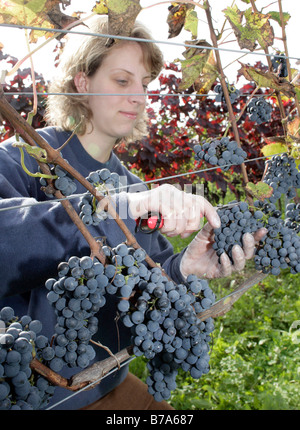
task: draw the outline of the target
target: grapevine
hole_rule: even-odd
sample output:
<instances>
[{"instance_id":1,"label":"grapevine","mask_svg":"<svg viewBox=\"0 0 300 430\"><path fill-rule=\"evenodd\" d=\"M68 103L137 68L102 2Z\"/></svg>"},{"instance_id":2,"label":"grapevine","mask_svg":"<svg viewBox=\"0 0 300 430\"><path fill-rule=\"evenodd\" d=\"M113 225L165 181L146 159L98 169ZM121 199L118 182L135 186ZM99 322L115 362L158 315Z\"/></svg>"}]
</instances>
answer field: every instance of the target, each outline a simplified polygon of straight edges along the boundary
<instances>
[{"instance_id":1,"label":"grapevine","mask_svg":"<svg viewBox=\"0 0 300 430\"><path fill-rule=\"evenodd\" d=\"M3 308L0 313L0 326L3 330L0 335L0 409L38 409L46 406L55 388L44 377L33 372L31 368L32 359L37 359L56 373L65 366L87 368L96 355L90 343L98 328L98 321L95 315L105 304L107 294L118 297L116 309L121 321L131 332L133 355L143 355L148 361L149 375L147 379L149 393L158 401L170 398L171 393L176 387L176 376L179 368L190 373L194 379L209 371L209 346L214 326L212 317L202 321L196 315L213 307L215 297L207 282L190 275L184 284L177 285L165 275L158 266L149 264L148 256L128 233L124 224L116 217L117 222L125 233L127 241L111 249L90 238L85 227L105 220L110 212L109 208L99 214L96 209L99 200L114 191L119 192L119 178L107 169L94 172L84 179L25 123L21 121L26 138L32 147L36 140L47 153L47 165L39 165L43 176L41 183L47 193L50 178L56 197L69 196L76 192L75 179L87 188L87 192L81 200L78 215L72 215L86 236L91 249L91 256L80 257L74 256L58 265L57 278L48 279L46 283L48 301L55 310L57 319L56 330L51 341L39 334L42 324L26 315L18 319L11 308ZM294 198L300 185L300 174L293 158L285 154L273 157L267 162L263 181L272 187L274 193L269 199L252 202L232 202L231 209L220 209L221 227L215 230L215 249L220 258L225 251L232 259L232 247L237 244L241 246L244 233L254 233L263 226L268 232L257 246L254 260L257 271L278 275L282 269L289 269L292 274L300 273L299 205L288 203L285 216L275 205L284 195L289 199ZM213 88L217 94L216 101L226 104L235 140L224 137L195 146L195 160L203 160L226 171L233 165L242 165L244 183L248 182L244 164L247 153L242 150L232 106L240 95L239 91L227 84L217 50L216 60L221 82ZM270 120L272 108L262 97L248 104L249 119L260 125ZM285 54L277 53L269 63L269 68L282 78L288 77L288 66ZM214 47L218 46L211 19L209 1L205 10L208 20ZM13 120L14 112L7 110L2 111ZM252 10L257 11L253 0L251 0ZM15 121L16 130L21 125ZM71 213L70 207L65 206L67 211ZM94 250L101 247L101 253Z\"/></svg>"}]
</instances>

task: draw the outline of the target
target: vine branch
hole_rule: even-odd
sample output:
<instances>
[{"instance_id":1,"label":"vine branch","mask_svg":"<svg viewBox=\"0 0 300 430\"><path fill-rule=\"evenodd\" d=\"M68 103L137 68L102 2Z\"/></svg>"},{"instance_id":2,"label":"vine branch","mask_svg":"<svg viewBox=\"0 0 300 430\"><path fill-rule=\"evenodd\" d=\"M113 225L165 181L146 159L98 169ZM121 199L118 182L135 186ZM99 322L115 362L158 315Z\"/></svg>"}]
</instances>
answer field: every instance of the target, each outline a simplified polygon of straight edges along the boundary
<instances>
[{"instance_id":1,"label":"vine branch","mask_svg":"<svg viewBox=\"0 0 300 430\"><path fill-rule=\"evenodd\" d=\"M205 11L210 31L211 38L213 45L215 49L215 54L217 63L218 71L220 75L220 79L224 95L228 109L229 117L235 138L235 139L238 144L240 148L241 146L240 137L235 116L232 107L230 100L228 89L226 83L226 77L223 70L220 54L218 50L218 44L217 37L214 30L212 18L209 1L208 0L205 2L206 6ZM245 186L249 181L245 165L244 162L241 166L242 174ZM248 193L248 201L252 200Z\"/></svg>"}]
</instances>

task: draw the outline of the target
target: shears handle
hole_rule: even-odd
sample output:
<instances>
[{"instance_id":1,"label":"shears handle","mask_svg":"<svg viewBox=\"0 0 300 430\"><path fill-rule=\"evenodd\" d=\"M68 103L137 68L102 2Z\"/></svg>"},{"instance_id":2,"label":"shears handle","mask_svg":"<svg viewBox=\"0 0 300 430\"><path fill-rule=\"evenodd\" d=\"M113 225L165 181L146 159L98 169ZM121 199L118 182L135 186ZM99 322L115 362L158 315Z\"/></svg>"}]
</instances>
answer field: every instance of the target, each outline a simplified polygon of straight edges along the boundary
<instances>
[{"instance_id":1,"label":"shears handle","mask_svg":"<svg viewBox=\"0 0 300 430\"><path fill-rule=\"evenodd\" d=\"M164 222L163 218L160 213L156 213L150 212L148 214L141 217L136 220L136 232L142 232L146 234L151 234L156 231L162 228Z\"/></svg>"}]
</instances>

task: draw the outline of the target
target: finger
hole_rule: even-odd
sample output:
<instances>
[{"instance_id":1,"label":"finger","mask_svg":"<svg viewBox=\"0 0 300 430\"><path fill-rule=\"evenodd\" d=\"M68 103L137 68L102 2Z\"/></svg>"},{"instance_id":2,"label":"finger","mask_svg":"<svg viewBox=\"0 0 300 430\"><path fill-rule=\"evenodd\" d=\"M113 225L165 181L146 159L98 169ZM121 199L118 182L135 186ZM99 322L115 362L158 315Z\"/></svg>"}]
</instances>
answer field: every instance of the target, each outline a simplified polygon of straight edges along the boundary
<instances>
[{"instance_id":1,"label":"finger","mask_svg":"<svg viewBox=\"0 0 300 430\"><path fill-rule=\"evenodd\" d=\"M266 228L262 228L258 230L253 234L255 242L258 242L263 239L263 237L267 234L268 230Z\"/></svg>"},{"instance_id":2,"label":"finger","mask_svg":"<svg viewBox=\"0 0 300 430\"><path fill-rule=\"evenodd\" d=\"M245 265L245 261L246 261L244 252L242 248L238 245L234 245L232 249L233 271L240 271L244 269Z\"/></svg>"},{"instance_id":3,"label":"finger","mask_svg":"<svg viewBox=\"0 0 300 430\"><path fill-rule=\"evenodd\" d=\"M177 212L175 216L174 214L174 219L175 225L174 223L171 229L169 226L169 232L167 232L167 235L171 237L184 234L190 231L190 228L188 227L189 215L189 210L188 208L184 208L179 212Z\"/></svg>"},{"instance_id":4,"label":"finger","mask_svg":"<svg viewBox=\"0 0 300 430\"><path fill-rule=\"evenodd\" d=\"M213 228L219 228L221 224L219 216L216 209L204 198L202 198L200 202L199 202L201 215L206 217L208 222L210 223Z\"/></svg>"},{"instance_id":5,"label":"finger","mask_svg":"<svg viewBox=\"0 0 300 430\"><path fill-rule=\"evenodd\" d=\"M232 271L232 264L227 254L224 252L220 257L220 275L223 277L227 277L231 275Z\"/></svg>"},{"instance_id":6,"label":"finger","mask_svg":"<svg viewBox=\"0 0 300 430\"><path fill-rule=\"evenodd\" d=\"M252 234L248 233L247 233L243 235L242 240L243 244L243 248L244 254L246 259L250 259L253 257L255 248L255 240Z\"/></svg>"}]
</instances>

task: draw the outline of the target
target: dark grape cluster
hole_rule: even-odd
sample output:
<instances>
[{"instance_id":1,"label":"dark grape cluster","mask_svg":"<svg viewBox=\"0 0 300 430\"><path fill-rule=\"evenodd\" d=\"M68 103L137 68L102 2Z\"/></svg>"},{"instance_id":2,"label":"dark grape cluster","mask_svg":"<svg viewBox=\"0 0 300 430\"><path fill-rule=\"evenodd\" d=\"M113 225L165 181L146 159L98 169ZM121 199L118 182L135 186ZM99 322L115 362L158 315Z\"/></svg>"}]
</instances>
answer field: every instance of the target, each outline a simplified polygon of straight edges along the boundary
<instances>
[{"instance_id":1,"label":"dark grape cluster","mask_svg":"<svg viewBox=\"0 0 300 430\"><path fill-rule=\"evenodd\" d=\"M286 59L285 55L283 54L278 53L278 54L271 58L271 61L273 69L275 73L278 73L278 76L284 78L288 76L287 62Z\"/></svg>"},{"instance_id":2,"label":"dark grape cluster","mask_svg":"<svg viewBox=\"0 0 300 430\"><path fill-rule=\"evenodd\" d=\"M97 171L90 173L86 179L95 187L99 195L103 196L108 195L112 195L119 192L122 187L120 176L115 172L110 172L110 169L104 168ZM98 201L89 191L81 198L79 206L80 211L79 215L85 225L97 225L103 220L107 219L108 215L106 211L96 211Z\"/></svg>"},{"instance_id":3,"label":"dark grape cluster","mask_svg":"<svg viewBox=\"0 0 300 430\"><path fill-rule=\"evenodd\" d=\"M134 249L122 243L113 248L106 246L102 248L107 260L105 266L97 260L87 256L81 258L73 256L66 262L61 262L58 266L58 279L52 278L48 279L45 286L49 291L46 297L55 310L57 321L52 349L47 357L43 357L48 363L49 367L58 373L64 366L86 368L95 356L94 348L89 343L92 337L98 330L98 320L95 315L106 303L106 294L115 295L122 298L129 298L134 288L138 271L135 264L144 260L146 255L143 249ZM123 306L128 302L122 300Z\"/></svg>"},{"instance_id":4,"label":"dark grape cluster","mask_svg":"<svg viewBox=\"0 0 300 430\"><path fill-rule=\"evenodd\" d=\"M34 355L43 361L43 352L48 345L48 339L44 339L40 332L42 328L42 323L38 320L32 320L30 316L26 315L19 318L14 315L14 310L10 307L5 307L0 310L0 410L35 410L45 408L54 393L55 387L50 384L44 377L33 372L30 365Z\"/></svg>"},{"instance_id":5,"label":"dark grape cluster","mask_svg":"<svg viewBox=\"0 0 300 430\"><path fill-rule=\"evenodd\" d=\"M247 111L249 115L250 120L255 122L259 125L263 123L268 122L271 120L272 107L263 97L260 97L256 99L252 99L249 103L247 107Z\"/></svg>"},{"instance_id":6,"label":"dark grape cluster","mask_svg":"<svg viewBox=\"0 0 300 430\"><path fill-rule=\"evenodd\" d=\"M216 139L210 142L206 142L202 145L194 145L195 156L195 160L199 161L203 160L208 163L219 167L226 172L230 167L232 165L239 165L243 163L247 155L247 154L243 149L239 147L236 141L231 141L228 137L224 137L220 139L221 140Z\"/></svg>"},{"instance_id":7,"label":"dark grape cluster","mask_svg":"<svg viewBox=\"0 0 300 430\"><path fill-rule=\"evenodd\" d=\"M296 230L289 227L283 218L281 211L277 209L275 204L271 202L258 200L254 202L254 207L250 208L246 202L233 202L231 207L218 210L221 221L221 227L215 230L215 241L213 246L219 258L224 252L228 255L232 262L232 249L234 245L238 245L242 247L242 238L245 233L253 233L264 226L267 232L256 247L254 260L256 270L275 275L279 275L282 269L289 269L292 274L300 273L300 239Z\"/></svg>"},{"instance_id":8,"label":"dark grape cluster","mask_svg":"<svg viewBox=\"0 0 300 430\"><path fill-rule=\"evenodd\" d=\"M277 210L274 204L265 203L257 201L255 205L267 215L265 226L267 233L257 246L254 260L256 269L261 271L264 273L269 273L273 275L279 275L282 269L289 269L292 274L300 273L300 238L295 231L286 226L279 210Z\"/></svg>"},{"instance_id":9,"label":"dark grape cluster","mask_svg":"<svg viewBox=\"0 0 300 430\"><path fill-rule=\"evenodd\" d=\"M95 352L93 348L89 343L92 337L98 330L98 320L94 315L106 304L105 293L105 288L109 283L109 278L106 274L106 268L97 259L93 259L87 256L80 258L72 255L67 262L61 262L58 266L58 279L52 278L48 279L45 285L48 290L47 297L50 304L54 307L57 319L55 330L55 335L52 347L47 350L48 354L43 357L53 371L58 372L65 366L85 368L95 356Z\"/></svg>"},{"instance_id":10,"label":"dark grape cluster","mask_svg":"<svg viewBox=\"0 0 300 430\"><path fill-rule=\"evenodd\" d=\"M260 228L264 227L263 216L264 215L262 211L258 211L252 212L247 202L238 202L234 201L229 203L228 207L218 209L218 213L221 221L221 226L214 230L214 242L213 247L219 257L225 252L232 261L232 249L234 245L238 245L242 247L242 238L245 233L254 233Z\"/></svg>"},{"instance_id":11,"label":"dark grape cluster","mask_svg":"<svg viewBox=\"0 0 300 430\"><path fill-rule=\"evenodd\" d=\"M274 203L283 195L290 199L296 197L296 190L294 189L300 188L300 173L296 165L295 159L286 153L282 154L273 156L271 159L266 161L266 167L264 176L263 181L273 188L273 193L269 200Z\"/></svg>"},{"instance_id":12,"label":"dark grape cluster","mask_svg":"<svg viewBox=\"0 0 300 430\"><path fill-rule=\"evenodd\" d=\"M214 88L215 93L217 93L215 100L216 102L220 102L224 104L226 104L226 102L222 86L221 84L217 84ZM227 84L227 86L229 94L231 104L235 103L239 97L240 95L240 91L233 86L231 86Z\"/></svg>"},{"instance_id":13,"label":"dark grape cluster","mask_svg":"<svg viewBox=\"0 0 300 430\"><path fill-rule=\"evenodd\" d=\"M300 233L300 204L298 203L289 203L286 205L285 220L285 225L291 229L296 231L296 233Z\"/></svg>"},{"instance_id":14,"label":"dark grape cluster","mask_svg":"<svg viewBox=\"0 0 300 430\"><path fill-rule=\"evenodd\" d=\"M58 177L54 181L54 185L57 190L61 191L61 193L65 196L69 196L75 193L77 189L77 186L74 179L72 175L71 175L64 169L60 166L56 165L51 167L51 174ZM40 183L43 187L47 187L48 184L45 178L40 178ZM48 197L53 198L53 195L46 192L45 193Z\"/></svg>"},{"instance_id":15,"label":"dark grape cluster","mask_svg":"<svg viewBox=\"0 0 300 430\"><path fill-rule=\"evenodd\" d=\"M214 328L213 320L209 318L203 323L197 317L197 313L209 308L214 303L215 297L206 281L201 280L191 274L188 278L186 284L177 285L163 274L160 268L147 269L143 264L138 263L136 267L139 269L138 281L135 287L135 294L130 298L121 299L118 305L121 319L126 327L131 327L133 352L137 357L142 355L148 360L147 365L149 372L147 380L149 393L158 401L169 398L172 390L176 389L176 378L179 368L189 372L194 379L209 371L209 347L210 335Z\"/></svg>"}]
</instances>

